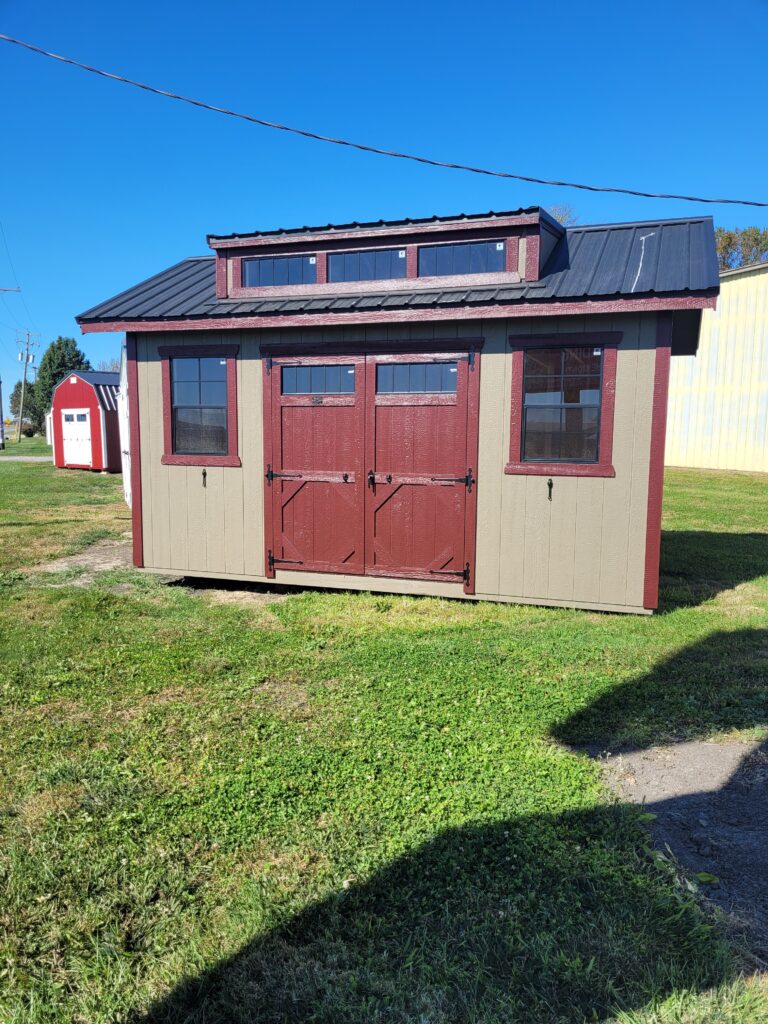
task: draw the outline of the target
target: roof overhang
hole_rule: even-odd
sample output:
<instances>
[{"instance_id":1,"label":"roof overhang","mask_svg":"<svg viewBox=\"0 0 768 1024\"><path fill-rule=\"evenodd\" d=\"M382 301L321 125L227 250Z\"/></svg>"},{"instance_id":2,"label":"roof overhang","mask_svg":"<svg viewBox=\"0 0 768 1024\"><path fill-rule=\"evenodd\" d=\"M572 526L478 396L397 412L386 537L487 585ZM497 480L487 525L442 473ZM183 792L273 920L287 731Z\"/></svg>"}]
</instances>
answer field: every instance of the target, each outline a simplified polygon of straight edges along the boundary
<instances>
[{"instance_id":1,"label":"roof overhang","mask_svg":"<svg viewBox=\"0 0 768 1024\"><path fill-rule=\"evenodd\" d=\"M426 308L411 308L331 313L217 317L148 320L109 320L80 323L82 333L117 332L149 332L304 327L457 320L467 320L575 315L610 315L645 312L715 309L717 300L717 290L682 296L678 295L629 298L613 298L533 303L500 304Z\"/></svg>"}]
</instances>

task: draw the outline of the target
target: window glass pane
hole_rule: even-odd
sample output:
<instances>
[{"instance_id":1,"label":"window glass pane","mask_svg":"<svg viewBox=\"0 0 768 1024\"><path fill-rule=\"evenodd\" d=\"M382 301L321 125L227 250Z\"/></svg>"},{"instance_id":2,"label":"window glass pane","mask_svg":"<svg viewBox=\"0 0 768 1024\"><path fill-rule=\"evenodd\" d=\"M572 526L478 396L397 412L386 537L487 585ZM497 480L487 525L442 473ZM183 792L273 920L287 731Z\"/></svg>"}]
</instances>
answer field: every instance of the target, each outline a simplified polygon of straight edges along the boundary
<instances>
[{"instance_id":1,"label":"window glass pane","mask_svg":"<svg viewBox=\"0 0 768 1024\"><path fill-rule=\"evenodd\" d=\"M327 258L327 276L329 282L344 281L344 254L329 254Z\"/></svg>"},{"instance_id":2,"label":"window glass pane","mask_svg":"<svg viewBox=\"0 0 768 1024\"><path fill-rule=\"evenodd\" d=\"M198 405L200 402L200 384L196 381L182 381L173 384L173 406L182 405L188 406L191 405Z\"/></svg>"},{"instance_id":3,"label":"window glass pane","mask_svg":"<svg viewBox=\"0 0 768 1024\"><path fill-rule=\"evenodd\" d=\"M64 418L66 423L67 422L74 422L74 415L72 414L65 414Z\"/></svg>"},{"instance_id":4,"label":"window glass pane","mask_svg":"<svg viewBox=\"0 0 768 1024\"><path fill-rule=\"evenodd\" d=\"M562 370L563 349L532 349L525 352L525 376L545 374L560 374Z\"/></svg>"},{"instance_id":5,"label":"window glass pane","mask_svg":"<svg viewBox=\"0 0 768 1024\"><path fill-rule=\"evenodd\" d=\"M457 389L458 370L456 362L437 363L433 362L425 363L381 364L377 366L377 392L382 393L455 393Z\"/></svg>"},{"instance_id":6,"label":"window glass pane","mask_svg":"<svg viewBox=\"0 0 768 1024\"><path fill-rule=\"evenodd\" d=\"M282 380L282 393L288 395L297 393L297 367L286 366L281 368Z\"/></svg>"},{"instance_id":7,"label":"window glass pane","mask_svg":"<svg viewBox=\"0 0 768 1024\"><path fill-rule=\"evenodd\" d=\"M435 272L437 276L445 276L453 274L453 246L440 246L436 248L436 263Z\"/></svg>"},{"instance_id":8,"label":"window glass pane","mask_svg":"<svg viewBox=\"0 0 768 1024\"><path fill-rule=\"evenodd\" d=\"M76 415L77 422L86 422L87 418L87 414L82 413Z\"/></svg>"},{"instance_id":9,"label":"window glass pane","mask_svg":"<svg viewBox=\"0 0 768 1024\"><path fill-rule=\"evenodd\" d=\"M435 247L420 247L418 251L418 276L435 276L436 272L436 251Z\"/></svg>"},{"instance_id":10,"label":"window glass pane","mask_svg":"<svg viewBox=\"0 0 768 1024\"><path fill-rule=\"evenodd\" d=\"M194 453L199 451L201 412L199 408L178 408L173 410L174 444L174 452L179 453Z\"/></svg>"},{"instance_id":11,"label":"window glass pane","mask_svg":"<svg viewBox=\"0 0 768 1024\"><path fill-rule=\"evenodd\" d=\"M394 390L394 367L390 364L381 364L377 366L377 390L382 393L392 393Z\"/></svg>"},{"instance_id":12,"label":"window glass pane","mask_svg":"<svg viewBox=\"0 0 768 1024\"><path fill-rule=\"evenodd\" d=\"M204 381L226 381L226 360L219 357L208 357L200 359L200 379Z\"/></svg>"},{"instance_id":13,"label":"window glass pane","mask_svg":"<svg viewBox=\"0 0 768 1024\"><path fill-rule=\"evenodd\" d=\"M354 367L347 364L316 364L309 366L286 366L281 369L282 375L281 379L282 393L286 395L329 394L353 394L355 385Z\"/></svg>"},{"instance_id":14,"label":"window glass pane","mask_svg":"<svg viewBox=\"0 0 768 1024\"><path fill-rule=\"evenodd\" d=\"M409 381L409 392L426 392L426 368L427 364L423 363L410 364Z\"/></svg>"},{"instance_id":15,"label":"window glass pane","mask_svg":"<svg viewBox=\"0 0 768 1024\"><path fill-rule=\"evenodd\" d=\"M505 243L501 242L493 242L488 244L487 249L487 263L486 270L489 272L497 272L505 270Z\"/></svg>"},{"instance_id":16,"label":"window glass pane","mask_svg":"<svg viewBox=\"0 0 768 1024\"><path fill-rule=\"evenodd\" d=\"M563 427L561 441L561 459L589 462L596 462L598 458L598 409L594 407L568 408L563 411Z\"/></svg>"},{"instance_id":17,"label":"window glass pane","mask_svg":"<svg viewBox=\"0 0 768 1024\"><path fill-rule=\"evenodd\" d=\"M227 440L226 409L187 408L174 409L174 452L181 454L227 454Z\"/></svg>"},{"instance_id":18,"label":"window glass pane","mask_svg":"<svg viewBox=\"0 0 768 1024\"><path fill-rule=\"evenodd\" d=\"M600 377L593 376L591 377L565 377L563 386L564 394L564 400L565 404L599 405L600 397Z\"/></svg>"},{"instance_id":19,"label":"window glass pane","mask_svg":"<svg viewBox=\"0 0 768 1024\"><path fill-rule=\"evenodd\" d=\"M563 400L562 383L562 377L558 375L546 376L526 377L525 382L524 404L528 406L535 405L546 405L561 404Z\"/></svg>"},{"instance_id":20,"label":"window glass pane","mask_svg":"<svg viewBox=\"0 0 768 1024\"><path fill-rule=\"evenodd\" d=\"M196 358L175 358L171 360L172 381L197 381L199 378L199 360Z\"/></svg>"},{"instance_id":21,"label":"window glass pane","mask_svg":"<svg viewBox=\"0 0 768 1024\"><path fill-rule=\"evenodd\" d=\"M535 408L525 408L524 413L524 432L523 459L531 461L545 461L556 460L560 459L561 409Z\"/></svg>"},{"instance_id":22,"label":"window glass pane","mask_svg":"<svg viewBox=\"0 0 768 1024\"><path fill-rule=\"evenodd\" d=\"M227 454L227 418L225 409L203 408L201 412L201 444L205 447L201 450L214 454Z\"/></svg>"},{"instance_id":23,"label":"window glass pane","mask_svg":"<svg viewBox=\"0 0 768 1024\"><path fill-rule=\"evenodd\" d=\"M410 368L408 364L394 364L394 371L393 392L406 393L410 390Z\"/></svg>"},{"instance_id":24,"label":"window glass pane","mask_svg":"<svg viewBox=\"0 0 768 1024\"><path fill-rule=\"evenodd\" d=\"M442 375L442 384L441 391L447 393L453 393L457 391L458 368L456 363L445 363L441 365Z\"/></svg>"},{"instance_id":25,"label":"window glass pane","mask_svg":"<svg viewBox=\"0 0 768 1024\"><path fill-rule=\"evenodd\" d=\"M453 266L452 270L453 274L468 274L470 271L470 261L471 251L477 247L473 245L459 245L451 247L453 254Z\"/></svg>"},{"instance_id":26,"label":"window glass pane","mask_svg":"<svg viewBox=\"0 0 768 1024\"><path fill-rule=\"evenodd\" d=\"M437 363L426 363L425 384L425 392L440 392L442 389L442 369L441 364Z\"/></svg>"},{"instance_id":27,"label":"window glass pane","mask_svg":"<svg viewBox=\"0 0 768 1024\"><path fill-rule=\"evenodd\" d=\"M374 269L375 279L380 280L385 280L392 277L391 267L393 254L391 250L386 251L379 251L375 253L375 265Z\"/></svg>"},{"instance_id":28,"label":"window glass pane","mask_svg":"<svg viewBox=\"0 0 768 1024\"><path fill-rule=\"evenodd\" d=\"M444 245L419 247L418 258L418 276L440 276L471 273L499 272L505 270L505 243L496 241L484 241Z\"/></svg>"},{"instance_id":29,"label":"window glass pane","mask_svg":"<svg viewBox=\"0 0 768 1024\"><path fill-rule=\"evenodd\" d=\"M407 263L406 250L394 250L392 256L391 274L392 278L403 279L407 276Z\"/></svg>"},{"instance_id":30,"label":"window glass pane","mask_svg":"<svg viewBox=\"0 0 768 1024\"><path fill-rule=\"evenodd\" d=\"M308 256L288 256L284 257L263 257L244 259L242 265L242 286L247 287L258 287L294 284L310 284L316 282L316 258Z\"/></svg>"},{"instance_id":31,"label":"window glass pane","mask_svg":"<svg viewBox=\"0 0 768 1024\"><path fill-rule=\"evenodd\" d=\"M227 407L227 387L225 382L213 382L203 381L201 384L201 404L205 406Z\"/></svg>"},{"instance_id":32,"label":"window glass pane","mask_svg":"<svg viewBox=\"0 0 768 1024\"><path fill-rule=\"evenodd\" d=\"M388 275L378 273L380 260L383 254L370 251L371 252L361 252L360 257L359 280L372 280L378 277L382 278Z\"/></svg>"},{"instance_id":33,"label":"window glass pane","mask_svg":"<svg viewBox=\"0 0 768 1024\"><path fill-rule=\"evenodd\" d=\"M564 363L564 373L578 375L599 375L601 371L601 358L602 350L598 348L570 348L565 350Z\"/></svg>"}]
</instances>

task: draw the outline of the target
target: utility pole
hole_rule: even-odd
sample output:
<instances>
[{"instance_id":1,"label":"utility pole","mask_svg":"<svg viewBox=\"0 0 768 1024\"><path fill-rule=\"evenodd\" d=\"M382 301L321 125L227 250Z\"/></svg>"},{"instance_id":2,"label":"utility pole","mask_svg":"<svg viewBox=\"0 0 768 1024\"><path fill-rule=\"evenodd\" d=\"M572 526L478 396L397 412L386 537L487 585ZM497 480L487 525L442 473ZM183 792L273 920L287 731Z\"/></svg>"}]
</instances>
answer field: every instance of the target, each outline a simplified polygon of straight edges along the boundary
<instances>
[{"instance_id":1,"label":"utility pole","mask_svg":"<svg viewBox=\"0 0 768 1024\"><path fill-rule=\"evenodd\" d=\"M5 450L5 435L4 418L2 396L2 380L0 377L0 451ZM20 286L15 288L0 288L0 293L21 292Z\"/></svg>"},{"instance_id":2,"label":"utility pole","mask_svg":"<svg viewBox=\"0 0 768 1024\"><path fill-rule=\"evenodd\" d=\"M34 362L35 355L30 352L30 348L39 347L39 342L31 340L33 336L29 330L26 330L24 340L18 339L18 343L21 347L19 353L19 360L23 362L22 390L21 391L16 443L20 443L21 437L22 423L27 380L27 366Z\"/></svg>"}]
</instances>

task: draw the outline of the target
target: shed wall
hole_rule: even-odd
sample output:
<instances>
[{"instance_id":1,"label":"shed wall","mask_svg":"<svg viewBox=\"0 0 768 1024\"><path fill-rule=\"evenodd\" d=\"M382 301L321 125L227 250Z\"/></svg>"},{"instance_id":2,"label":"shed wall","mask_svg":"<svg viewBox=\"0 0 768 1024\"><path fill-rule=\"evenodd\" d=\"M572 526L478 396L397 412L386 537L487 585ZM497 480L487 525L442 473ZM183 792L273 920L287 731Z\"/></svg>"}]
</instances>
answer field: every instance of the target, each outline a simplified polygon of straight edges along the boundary
<instances>
[{"instance_id":1,"label":"shed wall","mask_svg":"<svg viewBox=\"0 0 768 1024\"><path fill-rule=\"evenodd\" d=\"M670 377L668 425L665 460L670 465L690 467L768 472L768 266L722 277L717 310L703 310L698 354L673 360Z\"/></svg>"},{"instance_id":2,"label":"shed wall","mask_svg":"<svg viewBox=\"0 0 768 1024\"><path fill-rule=\"evenodd\" d=\"M264 475L260 344L297 344L369 343L484 338L480 367L477 554L475 571L476 597L642 611L643 599L650 441L655 356L656 314L616 316L470 321L321 329L137 334L143 523L144 565L155 569L259 580L264 578ZM504 475L509 447L512 358L508 336L575 331L623 331L623 339L618 351L613 453L616 478L556 477L550 503L545 477ZM238 343L238 442L241 468L208 467L204 485L201 467L163 466L163 413L159 346L204 343ZM366 578L355 583L368 589L464 596L460 584ZM277 581L307 585L350 585L348 577L277 571Z\"/></svg>"}]
</instances>

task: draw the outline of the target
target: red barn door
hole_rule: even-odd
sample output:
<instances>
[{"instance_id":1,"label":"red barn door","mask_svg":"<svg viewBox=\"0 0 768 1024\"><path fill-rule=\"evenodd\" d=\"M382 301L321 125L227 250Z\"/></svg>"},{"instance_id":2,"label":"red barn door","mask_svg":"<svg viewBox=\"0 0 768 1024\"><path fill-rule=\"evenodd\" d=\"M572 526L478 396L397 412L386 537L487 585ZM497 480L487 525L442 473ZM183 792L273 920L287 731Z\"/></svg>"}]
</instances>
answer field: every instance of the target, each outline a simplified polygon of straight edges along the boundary
<instances>
[{"instance_id":1,"label":"red barn door","mask_svg":"<svg viewBox=\"0 0 768 1024\"><path fill-rule=\"evenodd\" d=\"M265 375L268 419L265 442L267 469L267 543L268 575L279 569L401 577L464 583L464 590L473 593L476 495L475 472L477 450L478 368L474 353L462 352L365 355L275 357Z\"/></svg>"},{"instance_id":2,"label":"red barn door","mask_svg":"<svg viewBox=\"0 0 768 1024\"><path fill-rule=\"evenodd\" d=\"M267 466L267 500L271 502L273 537L267 553L270 571L275 568L359 574L364 571L364 534L363 523L365 484L364 466L365 360L361 357L305 358L274 359L268 381L271 392L272 428L271 462Z\"/></svg>"},{"instance_id":3,"label":"red barn door","mask_svg":"<svg viewBox=\"0 0 768 1024\"><path fill-rule=\"evenodd\" d=\"M369 356L367 366L367 406L366 465L368 472L366 523L366 574L469 582L470 570L466 540L468 504L474 509L474 457L469 450L469 391L470 357L465 353Z\"/></svg>"}]
</instances>

